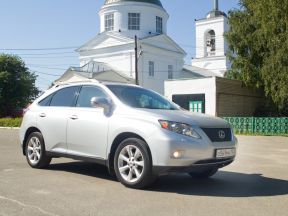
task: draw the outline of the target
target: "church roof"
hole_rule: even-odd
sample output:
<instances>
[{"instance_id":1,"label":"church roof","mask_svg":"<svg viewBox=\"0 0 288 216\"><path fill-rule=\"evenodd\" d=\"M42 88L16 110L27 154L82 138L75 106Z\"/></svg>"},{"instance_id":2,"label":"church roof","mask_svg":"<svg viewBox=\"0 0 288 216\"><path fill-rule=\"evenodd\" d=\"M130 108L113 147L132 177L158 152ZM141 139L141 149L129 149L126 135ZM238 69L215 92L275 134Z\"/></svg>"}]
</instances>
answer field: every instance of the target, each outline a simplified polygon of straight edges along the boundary
<instances>
[{"instance_id":1,"label":"church roof","mask_svg":"<svg viewBox=\"0 0 288 216\"><path fill-rule=\"evenodd\" d=\"M218 0L214 0L214 6L213 10L211 10L206 16L206 18L209 18L207 19L212 18L220 17L222 16L227 17L227 15L223 12L219 10L219 4Z\"/></svg>"},{"instance_id":2,"label":"church roof","mask_svg":"<svg viewBox=\"0 0 288 216\"><path fill-rule=\"evenodd\" d=\"M128 48L125 49L129 49L133 48L134 50L134 39L123 36L121 33L117 32L104 32L100 34L99 34L95 37L82 46L75 51L79 53L98 50L109 48L115 49L115 47L125 46L128 45L132 47ZM175 42L168 36L164 34L158 34L156 35L152 35L138 40L141 42L141 43L152 46L156 48L162 49L168 52L170 51L185 55L186 55L186 52Z\"/></svg>"},{"instance_id":3,"label":"church roof","mask_svg":"<svg viewBox=\"0 0 288 216\"><path fill-rule=\"evenodd\" d=\"M76 82L84 81L82 82L84 82L92 80L96 80L104 82L112 82L125 83L129 83L134 84L135 82L134 78L128 77L127 75L113 69L109 66L109 64L101 62L97 62L92 60L85 65L81 67L71 67L58 79L53 82L54 84L55 85L63 83ZM99 65L101 68L101 64L103 68L99 70ZM95 65L97 65L98 67L94 66Z\"/></svg>"},{"instance_id":4,"label":"church roof","mask_svg":"<svg viewBox=\"0 0 288 216\"><path fill-rule=\"evenodd\" d=\"M206 18L212 18L221 17L222 16L227 17L226 13L219 10L213 10L209 12L206 16Z\"/></svg>"},{"instance_id":5,"label":"church roof","mask_svg":"<svg viewBox=\"0 0 288 216\"><path fill-rule=\"evenodd\" d=\"M157 5L161 7L163 7L161 1L159 0L106 0L105 3L105 5L116 3L125 2L140 2L153 4Z\"/></svg>"},{"instance_id":6,"label":"church roof","mask_svg":"<svg viewBox=\"0 0 288 216\"><path fill-rule=\"evenodd\" d=\"M218 75L211 70L207 69L194 66L190 65L184 65L183 68L183 70L191 73L197 77L217 77Z\"/></svg>"}]
</instances>

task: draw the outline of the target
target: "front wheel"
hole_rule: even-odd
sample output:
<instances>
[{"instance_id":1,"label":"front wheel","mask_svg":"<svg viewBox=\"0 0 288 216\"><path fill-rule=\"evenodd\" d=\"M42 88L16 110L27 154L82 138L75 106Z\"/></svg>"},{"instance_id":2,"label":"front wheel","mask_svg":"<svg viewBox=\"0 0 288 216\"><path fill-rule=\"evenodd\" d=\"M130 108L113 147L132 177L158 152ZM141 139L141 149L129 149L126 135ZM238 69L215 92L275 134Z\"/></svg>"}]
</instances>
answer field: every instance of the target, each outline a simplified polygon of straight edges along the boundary
<instances>
[{"instance_id":1,"label":"front wheel","mask_svg":"<svg viewBox=\"0 0 288 216\"><path fill-rule=\"evenodd\" d=\"M147 144L143 141L139 139L135 138L128 138L122 142L118 147L115 154L114 161L114 166L117 178L124 185L128 187L138 189L143 188L148 186L154 182L156 178L152 172L152 161L149 155L148 150Z\"/></svg>"},{"instance_id":2,"label":"front wheel","mask_svg":"<svg viewBox=\"0 0 288 216\"><path fill-rule=\"evenodd\" d=\"M50 163L51 161L51 157L46 156L44 141L42 134L39 132L34 132L30 134L27 140L25 147L26 158L29 165L34 168L43 168L47 167Z\"/></svg>"},{"instance_id":3,"label":"front wheel","mask_svg":"<svg viewBox=\"0 0 288 216\"><path fill-rule=\"evenodd\" d=\"M203 179L208 178L212 176L217 173L218 169L217 167L213 168L210 168L204 171L200 172L193 172L187 173L191 176L195 178L199 178Z\"/></svg>"}]
</instances>

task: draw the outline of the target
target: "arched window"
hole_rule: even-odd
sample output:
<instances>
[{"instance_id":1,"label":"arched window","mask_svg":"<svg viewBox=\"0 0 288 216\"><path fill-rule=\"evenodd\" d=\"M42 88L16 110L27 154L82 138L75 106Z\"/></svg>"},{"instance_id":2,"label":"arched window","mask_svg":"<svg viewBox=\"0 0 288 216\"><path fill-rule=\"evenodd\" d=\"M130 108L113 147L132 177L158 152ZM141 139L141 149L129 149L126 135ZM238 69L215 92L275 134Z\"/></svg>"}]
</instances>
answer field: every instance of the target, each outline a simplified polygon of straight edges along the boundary
<instances>
[{"instance_id":1,"label":"arched window","mask_svg":"<svg viewBox=\"0 0 288 216\"><path fill-rule=\"evenodd\" d=\"M205 55L208 56L214 56L215 54L216 48L215 31L213 30L208 31L205 35Z\"/></svg>"}]
</instances>

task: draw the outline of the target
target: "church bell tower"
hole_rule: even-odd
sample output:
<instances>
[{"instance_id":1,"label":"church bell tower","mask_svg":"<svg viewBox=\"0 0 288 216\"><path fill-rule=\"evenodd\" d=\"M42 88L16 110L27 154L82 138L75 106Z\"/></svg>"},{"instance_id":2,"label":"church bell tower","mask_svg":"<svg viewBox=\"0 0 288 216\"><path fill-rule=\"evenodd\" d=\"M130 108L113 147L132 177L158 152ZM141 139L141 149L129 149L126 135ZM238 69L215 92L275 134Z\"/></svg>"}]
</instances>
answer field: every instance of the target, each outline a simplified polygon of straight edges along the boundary
<instances>
[{"instance_id":1,"label":"church bell tower","mask_svg":"<svg viewBox=\"0 0 288 216\"><path fill-rule=\"evenodd\" d=\"M223 12L219 10L219 4L218 0L214 0L214 6L212 10L207 14L205 18L196 20L196 57L192 61L192 66L203 68L214 72L218 76L223 77L228 69L230 69L230 63L226 55L228 50L228 46L226 41L224 37L224 33L229 30L229 27L227 15Z\"/></svg>"}]
</instances>

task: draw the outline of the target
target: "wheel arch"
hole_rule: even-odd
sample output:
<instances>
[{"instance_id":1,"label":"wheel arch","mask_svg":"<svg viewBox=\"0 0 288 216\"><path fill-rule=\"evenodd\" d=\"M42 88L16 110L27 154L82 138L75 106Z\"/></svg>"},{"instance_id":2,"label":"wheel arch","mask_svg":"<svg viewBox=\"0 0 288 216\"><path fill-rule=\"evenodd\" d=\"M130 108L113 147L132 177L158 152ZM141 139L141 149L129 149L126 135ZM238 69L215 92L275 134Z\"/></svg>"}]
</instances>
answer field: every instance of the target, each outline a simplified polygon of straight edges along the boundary
<instances>
[{"instance_id":1,"label":"wheel arch","mask_svg":"<svg viewBox=\"0 0 288 216\"><path fill-rule=\"evenodd\" d=\"M152 156L151 151L148 144L145 139L141 136L135 133L131 132L124 132L122 133L117 135L113 141L109 152L107 163L108 169L110 174L114 174L114 157L116 150L120 143L126 139L131 138L137 138L145 142L149 155L150 158L153 165L153 160Z\"/></svg>"},{"instance_id":2,"label":"wheel arch","mask_svg":"<svg viewBox=\"0 0 288 216\"><path fill-rule=\"evenodd\" d=\"M42 133L41 132L38 128L34 127L29 127L31 128L28 128L26 132L24 138L23 143L22 147L23 145L22 152L23 150L23 155L26 155L25 151L26 145L27 140L30 134L34 132L38 132Z\"/></svg>"}]
</instances>

